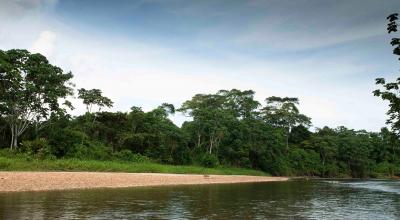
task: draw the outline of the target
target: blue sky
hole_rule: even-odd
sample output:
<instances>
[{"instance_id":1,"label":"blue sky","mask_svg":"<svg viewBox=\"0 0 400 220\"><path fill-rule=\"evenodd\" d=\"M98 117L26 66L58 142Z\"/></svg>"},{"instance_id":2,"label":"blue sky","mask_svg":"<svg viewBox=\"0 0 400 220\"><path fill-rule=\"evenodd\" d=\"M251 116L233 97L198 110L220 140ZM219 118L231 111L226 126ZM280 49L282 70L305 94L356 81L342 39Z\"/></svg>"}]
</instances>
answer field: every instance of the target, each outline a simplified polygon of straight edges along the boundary
<instances>
[{"instance_id":1,"label":"blue sky","mask_svg":"<svg viewBox=\"0 0 400 220\"><path fill-rule=\"evenodd\" d=\"M386 32L386 15L400 11L400 0L328 0L324 1L308 0L253 0L249 1L221 0L206 1L170 0L113 1L65 0L0 0L0 49L23 48L42 53L65 70L72 70L77 88L99 88L115 102L114 111L126 111L133 105L149 110L164 102L169 102L178 106L197 93L213 93L220 89L253 89L257 93L256 98L262 102L267 96L294 96L300 99L300 109L311 118L314 126L319 127L326 125L334 127L342 125L357 129L378 130L385 124L387 104L371 95L375 88L374 79L378 77L393 79L399 75L399 63L391 53L390 37ZM76 99L74 115L85 111ZM171 118L179 125L185 118L179 114Z\"/></svg>"}]
</instances>

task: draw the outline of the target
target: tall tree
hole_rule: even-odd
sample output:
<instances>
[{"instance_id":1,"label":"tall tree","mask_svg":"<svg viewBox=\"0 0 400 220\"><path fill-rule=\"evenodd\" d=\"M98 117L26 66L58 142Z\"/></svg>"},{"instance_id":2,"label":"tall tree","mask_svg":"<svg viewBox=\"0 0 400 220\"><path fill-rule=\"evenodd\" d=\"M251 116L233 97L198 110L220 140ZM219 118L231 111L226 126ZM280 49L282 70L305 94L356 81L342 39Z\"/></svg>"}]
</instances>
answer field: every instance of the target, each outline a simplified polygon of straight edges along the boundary
<instances>
[{"instance_id":1,"label":"tall tree","mask_svg":"<svg viewBox=\"0 0 400 220\"><path fill-rule=\"evenodd\" d=\"M32 54L26 50L20 50L15 49L6 51L0 50L0 114L5 118L9 125L11 130L11 141L10 148L15 149L18 145L18 139L33 122L48 118L51 114L61 114L66 111L60 104L59 100L65 98L73 93L72 86L70 80L73 76L70 72L64 73L62 69L49 63L49 61L42 54ZM72 107L69 102L64 102L67 106Z\"/></svg>"},{"instance_id":2,"label":"tall tree","mask_svg":"<svg viewBox=\"0 0 400 220\"><path fill-rule=\"evenodd\" d=\"M78 98L82 99L84 104L86 105L87 115L90 119L93 115L92 125L92 127L96 120L96 114L92 115L93 107L96 106L100 112L103 107L109 107L109 108L113 106L113 102L108 98L104 96L102 96L102 91L99 89L93 89L87 90L83 88L82 88L78 90Z\"/></svg>"},{"instance_id":3,"label":"tall tree","mask_svg":"<svg viewBox=\"0 0 400 220\"><path fill-rule=\"evenodd\" d=\"M241 119L248 119L256 117L258 112L256 110L260 107L260 103L254 99L255 92L251 90L239 91L241 90L236 89L232 89L230 90L220 90L217 94L222 96L225 100L224 105L223 103L224 108L228 110L238 118Z\"/></svg>"},{"instance_id":4,"label":"tall tree","mask_svg":"<svg viewBox=\"0 0 400 220\"><path fill-rule=\"evenodd\" d=\"M312 149L317 153L318 153L320 157L321 167L322 169L320 174L323 178L326 175L327 171L327 167L331 164L335 165L338 146L337 145L337 138L334 137L336 136L323 136L319 135L314 137L310 140L305 143L305 146ZM332 176L328 172L328 176Z\"/></svg>"},{"instance_id":5,"label":"tall tree","mask_svg":"<svg viewBox=\"0 0 400 220\"><path fill-rule=\"evenodd\" d=\"M376 96L378 96L385 100L389 101L389 109L387 113L389 117L386 124L390 124L393 131L400 137L400 89L399 91L400 85L400 76L396 81L392 82L388 82L383 78L376 78L376 84L383 86L382 90L380 89L375 90L373 93ZM393 32L397 32L398 24L397 25L398 18L398 14L396 13L388 16L387 19L389 23L387 29L389 34ZM400 56L400 38L393 37L390 44L394 47L393 52L396 56Z\"/></svg>"},{"instance_id":6,"label":"tall tree","mask_svg":"<svg viewBox=\"0 0 400 220\"><path fill-rule=\"evenodd\" d=\"M190 100L184 102L179 110L180 111L187 114L191 117L193 117L192 128L196 129L196 147L200 148L202 146L206 147L209 154L212 154L214 148L218 148L220 142L227 130L225 122L229 118L233 118L232 114L228 110L224 108L225 98L218 94L210 94L206 95L202 94L197 94Z\"/></svg>"},{"instance_id":7,"label":"tall tree","mask_svg":"<svg viewBox=\"0 0 400 220\"><path fill-rule=\"evenodd\" d=\"M293 127L298 125L309 126L311 125L311 119L303 114L300 113L297 107L299 103L298 98L294 98L284 97L284 98L272 96L266 99L266 106L262 110L264 120L268 123L276 127L284 128L286 139L286 145L287 151L289 144L289 135Z\"/></svg>"},{"instance_id":8,"label":"tall tree","mask_svg":"<svg viewBox=\"0 0 400 220\"><path fill-rule=\"evenodd\" d=\"M99 89L93 89L87 90L83 88L82 88L78 90L78 98L82 99L84 104L86 105L86 108L88 113L92 113L92 107L97 106L99 112L104 107L111 107L113 106L113 102L108 98L104 96L102 96L102 91Z\"/></svg>"}]
</instances>

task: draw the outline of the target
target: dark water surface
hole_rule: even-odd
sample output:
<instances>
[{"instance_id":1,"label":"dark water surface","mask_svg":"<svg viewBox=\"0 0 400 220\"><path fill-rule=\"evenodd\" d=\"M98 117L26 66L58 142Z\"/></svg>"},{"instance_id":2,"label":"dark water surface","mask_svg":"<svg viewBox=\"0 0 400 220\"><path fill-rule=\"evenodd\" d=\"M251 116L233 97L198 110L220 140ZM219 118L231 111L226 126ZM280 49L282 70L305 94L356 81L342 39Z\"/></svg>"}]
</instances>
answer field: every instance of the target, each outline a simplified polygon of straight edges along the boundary
<instances>
[{"instance_id":1,"label":"dark water surface","mask_svg":"<svg viewBox=\"0 0 400 220\"><path fill-rule=\"evenodd\" d=\"M137 188L82 190L43 192L0 193L0 219L158 219L400 219L400 181L333 181L313 180L311 181L296 181L264 183L184 186L148 187Z\"/></svg>"}]
</instances>

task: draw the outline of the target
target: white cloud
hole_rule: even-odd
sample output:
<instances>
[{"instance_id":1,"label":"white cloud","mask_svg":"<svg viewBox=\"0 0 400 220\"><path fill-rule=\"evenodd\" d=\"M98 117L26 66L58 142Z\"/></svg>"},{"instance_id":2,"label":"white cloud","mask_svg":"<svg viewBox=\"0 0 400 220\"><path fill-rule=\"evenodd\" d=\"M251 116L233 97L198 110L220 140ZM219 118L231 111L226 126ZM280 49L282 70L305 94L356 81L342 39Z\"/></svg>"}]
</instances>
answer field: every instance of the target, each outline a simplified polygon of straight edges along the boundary
<instances>
[{"instance_id":1,"label":"white cloud","mask_svg":"<svg viewBox=\"0 0 400 220\"><path fill-rule=\"evenodd\" d=\"M0 3L0 16L2 19L11 20L20 18L24 16L35 14L40 14L44 12L42 11L52 10L56 4L57 4L58 0L1 0Z\"/></svg>"},{"instance_id":2,"label":"white cloud","mask_svg":"<svg viewBox=\"0 0 400 220\"><path fill-rule=\"evenodd\" d=\"M38 38L33 44L31 48L31 52L40 53L45 56L49 58L51 58L53 54L56 41L56 35L54 32L46 30L46 31L41 32Z\"/></svg>"},{"instance_id":3,"label":"white cloud","mask_svg":"<svg viewBox=\"0 0 400 220\"><path fill-rule=\"evenodd\" d=\"M233 41L240 45L268 45L269 48L277 50L300 50L313 49L345 43L351 41L363 39L376 36L383 35L384 33L379 25L372 26L357 27L350 29L328 29L323 32L314 32L310 30L308 32L300 29L300 30L283 28L284 22L277 25L272 25L266 22L267 23L259 24L250 29L247 33L240 36Z\"/></svg>"}]
</instances>

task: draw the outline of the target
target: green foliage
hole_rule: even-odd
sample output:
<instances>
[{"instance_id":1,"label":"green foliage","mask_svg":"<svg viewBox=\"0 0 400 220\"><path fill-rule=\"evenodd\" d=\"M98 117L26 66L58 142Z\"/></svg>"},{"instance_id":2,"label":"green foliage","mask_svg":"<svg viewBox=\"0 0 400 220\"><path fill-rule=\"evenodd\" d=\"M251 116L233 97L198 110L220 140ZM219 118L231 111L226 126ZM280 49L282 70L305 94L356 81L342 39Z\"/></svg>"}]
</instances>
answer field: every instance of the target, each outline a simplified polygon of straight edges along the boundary
<instances>
[{"instance_id":1,"label":"green foliage","mask_svg":"<svg viewBox=\"0 0 400 220\"><path fill-rule=\"evenodd\" d=\"M263 116L268 123L274 126L278 127L282 127L290 131L293 126L299 125L303 125L307 126L311 124L311 119L304 115L300 113L297 107L300 101L296 98L291 98L287 97L283 98L273 96L266 99L267 105L262 109Z\"/></svg>"},{"instance_id":2,"label":"green foliage","mask_svg":"<svg viewBox=\"0 0 400 220\"><path fill-rule=\"evenodd\" d=\"M4 51L0 50L0 115L2 115L9 125L11 130L11 148L17 148L18 143L18 139L26 130L29 127L43 119L47 119L51 115L56 115L65 114L65 109L60 106L60 100L72 94L72 90L70 80L72 77L72 73L65 73L58 67L51 65L43 55L39 54L32 54L26 50L14 50ZM64 102L68 107L72 107L70 102Z\"/></svg>"},{"instance_id":3,"label":"green foliage","mask_svg":"<svg viewBox=\"0 0 400 220\"><path fill-rule=\"evenodd\" d=\"M97 106L99 111L100 111L102 107L112 107L113 103L109 98L102 96L102 91L98 89L95 89L87 90L83 88L82 88L78 90L78 98L82 99L87 108L87 112L90 113L92 112L92 108L93 106Z\"/></svg>"},{"instance_id":4,"label":"green foliage","mask_svg":"<svg viewBox=\"0 0 400 220\"><path fill-rule=\"evenodd\" d=\"M19 150L19 151L35 157L39 159L49 158L53 158L54 157L51 153L50 151L50 147L46 139L42 138L40 138L30 141L27 140L22 142L22 144Z\"/></svg>"},{"instance_id":5,"label":"green foliage","mask_svg":"<svg viewBox=\"0 0 400 220\"><path fill-rule=\"evenodd\" d=\"M174 149L172 155L173 163L177 165L187 165L192 164L192 159L190 150L187 146L181 145Z\"/></svg>"},{"instance_id":6,"label":"green foliage","mask_svg":"<svg viewBox=\"0 0 400 220\"><path fill-rule=\"evenodd\" d=\"M15 156L16 153L17 152L8 148L3 148L5 149L0 149L0 157L2 157L11 158Z\"/></svg>"},{"instance_id":7,"label":"green foliage","mask_svg":"<svg viewBox=\"0 0 400 220\"><path fill-rule=\"evenodd\" d=\"M218 158L214 155L210 154L203 154L203 156L201 158L201 165L205 167L212 168L217 167L219 164Z\"/></svg>"},{"instance_id":8,"label":"green foliage","mask_svg":"<svg viewBox=\"0 0 400 220\"><path fill-rule=\"evenodd\" d=\"M320 157L318 153L314 151L309 151L299 148L294 148L289 152L289 156L290 166L293 173L294 174L300 176L320 176L321 172L321 166Z\"/></svg>"},{"instance_id":9,"label":"green foliage","mask_svg":"<svg viewBox=\"0 0 400 220\"><path fill-rule=\"evenodd\" d=\"M267 123L279 128L281 128L285 131L286 141L286 151L289 147L289 138L291 131L294 126L311 126L311 119L305 115L301 114L297 106L299 102L298 98L294 98L284 97L284 98L272 96L266 99L266 106L262 110L262 114L263 118Z\"/></svg>"},{"instance_id":10,"label":"green foliage","mask_svg":"<svg viewBox=\"0 0 400 220\"><path fill-rule=\"evenodd\" d=\"M136 163L116 161L107 161L87 160L69 159L47 160L34 160L28 161L24 158L17 157L11 158L0 157L0 170L7 171L81 171L114 172L159 173L168 173L191 174L209 174L232 175L245 175L264 176L268 174L260 171L247 169L223 167L219 168L208 168L197 166L187 166L165 165L154 163Z\"/></svg>"},{"instance_id":11,"label":"green foliage","mask_svg":"<svg viewBox=\"0 0 400 220\"><path fill-rule=\"evenodd\" d=\"M400 82L400 77L393 82L388 82L383 78L376 78L376 84L381 86L383 89L378 89L373 92L374 95L380 97L384 100L389 101L389 109L387 113L389 117L386 123L391 125L393 131L400 137L400 98L399 94ZM394 13L387 17L388 25L387 29L389 34L393 32L397 32L398 23L397 25L398 18L398 14ZM400 38L392 38L391 44L394 48L393 50L393 54L400 57Z\"/></svg>"},{"instance_id":12,"label":"green foliage","mask_svg":"<svg viewBox=\"0 0 400 220\"><path fill-rule=\"evenodd\" d=\"M87 115L74 118L63 116L53 116L47 121L40 122L48 124L40 130L28 129L24 136L24 140L19 151L0 151L0 155L9 158L18 158L35 164L37 160L62 159L116 161L142 164L155 162L164 164L183 165L198 164L204 167L229 167L252 168L276 175L289 175L335 177L346 177L391 176L398 175L400 149L399 138L386 128L377 133L350 130L344 127L334 129L325 127L314 132L309 131L306 126L299 124L293 125L289 131L265 119L262 108L252 98L254 93L248 91L230 90L222 90L213 95L198 95L185 103L180 110L192 116L193 121L186 121L179 129L168 117L174 110L174 106L166 104L145 113L140 107L132 107L130 112L97 112L95 123L87 120ZM70 162L76 160L69 160L64 164L48 163L51 168L60 166L64 169L79 169ZM120 169L103 167L104 163L94 165L100 170L109 170ZM14 167L5 162L4 167ZM276 96L276 100L285 100ZM84 168L87 164L81 164Z\"/></svg>"},{"instance_id":13,"label":"green foliage","mask_svg":"<svg viewBox=\"0 0 400 220\"><path fill-rule=\"evenodd\" d=\"M312 134L305 126L301 125L298 126L294 127L293 127L289 135L289 143L292 144L301 144L302 142L307 140L310 139L310 138Z\"/></svg>"},{"instance_id":14,"label":"green foliage","mask_svg":"<svg viewBox=\"0 0 400 220\"><path fill-rule=\"evenodd\" d=\"M110 149L100 143L86 143L84 144L75 144L72 150L69 151L64 157L81 159L102 160L109 160L112 158Z\"/></svg>"},{"instance_id":15,"label":"green foliage","mask_svg":"<svg viewBox=\"0 0 400 220\"><path fill-rule=\"evenodd\" d=\"M11 168L12 166L12 162L11 160L7 158L1 157L0 160L0 170L7 170Z\"/></svg>"},{"instance_id":16,"label":"green foliage","mask_svg":"<svg viewBox=\"0 0 400 220\"><path fill-rule=\"evenodd\" d=\"M375 166L373 171L376 176L379 177L384 177L391 176L389 177L398 176L400 173L400 169L399 164L393 164L386 161L381 163L380 163Z\"/></svg>"},{"instance_id":17,"label":"green foliage","mask_svg":"<svg viewBox=\"0 0 400 220\"><path fill-rule=\"evenodd\" d=\"M141 154L135 154L133 153L129 150L122 150L113 154L113 157L118 160L132 162L139 163L143 163L150 162L150 160L148 157L140 155Z\"/></svg>"},{"instance_id":18,"label":"green foliage","mask_svg":"<svg viewBox=\"0 0 400 220\"><path fill-rule=\"evenodd\" d=\"M277 175L292 175L334 177L349 176L353 177L390 176L399 175L400 154L399 123L400 103L398 93L400 85L400 79L393 83L386 83L384 79L377 79L377 83L383 86L383 90L378 90L373 93L390 102L389 122L392 126L392 131L385 128L377 133L362 131L356 131L342 127L334 129L325 127L314 132L307 130L311 123L310 118L300 113L298 98L268 97L264 106L254 99L255 92L251 90L221 90L214 94L198 94L183 103L178 110L171 104L165 103L150 111L145 112L139 107L132 107L129 112L92 112L94 105L100 110L104 107L111 107L113 103L109 98L103 96L100 89L78 89L78 96L87 107L87 114L71 118L60 104L68 96L72 94L71 73L65 73L59 68L50 64L46 58L39 54L32 54L25 50L0 51L0 146L4 147L11 142L12 149L17 147L19 137L23 139L20 149L14 151L0 150L0 169L23 169L125 171L219 173L263 173L259 171L248 171L239 168L251 168ZM176 126L168 117L178 111L192 118L184 123L181 127ZM397 32L397 15L390 15L388 32ZM393 38L394 54L400 55L400 39ZM168 166L164 164L182 165L199 164L203 167L190 167ZM203 168L205 167L231 167L224 170ZM28 162L37 167L27 167ZM67 101L65 106L72 107ZM4 158L13 158L16 162Z\"/></svg>"},{"instance_id":19,"label":"green foliage","mask_svg":"<svg viewBox=\"0 0 400 220\"><path fill-rule=\"evenodd\" d=\"M49 144L51 147L51 153L57 157L59 158L64 157L68 155L73 155L76 150L77 147L83 145L88 145L88 139L87 135L83 132L69 128L64 128L66 129L56 130L54 131L49 134Z\"/></svg>"},{"instance_id":20,"label":"green foliage","mask_svg":"<svg viewBox=\"0 0 400 220\"><path fill-rule=\"evenodd\" d=\"M314 132L308 130L312 119L300 113L298 98L270 96L264 106L254 99L255 92L251 90L221 90L214 94L198 94L186 101L177 110L173 104L164 103L151 111L145 112L139 107L132 107L129 112L99 112L104 107L112 107L113 103L109 98L103 96L100 89L79 89L78 94L87 108L87 114L72 118L60 104L64 101L65 107L72 108L72 104L65 99L72 94L71 73L65 73L59 68L50 64L46 58L39 54L32 54L25 50L0 51L0 146L4 147L11 143L11 148L16 149L22 138L21 147L17 150L0 150L0 170L19 170L80 170L146 172L209 173L232 174L244 173L265 174L260 171L250 171L242 168L251 168L277 175L297 175L329 177L375 177L399 175L400 159L400 99L399 95L400 78L390 84L381 78L375 80L383 89L374 91L374 95L379 96L390 103L388 113L392 131L384 128L379 133L356 131L342 127L334 129L325 127ZM168 118L177 111L182 112L193 119L183 123L182 127L178 127ZM388 33L397 32L398 14L389 15ZM400 38L393 38L391 42L394 55L400 55ZM188 164L199 164L203 167L158 165L152 162L177 165ZM227 168L209 169L204 167L231 167ZM92 111L96 105L98 112Z\"/></svg>"},{"instance_id":21,"label":"green foliage","mask_svg":"<svg viewBox=\"0 0 400 220\"><path fill-rule=\"evenodd\" d=\"M9 126L4 118L0 116L0 148L7 146L10 144L10 139L11 135L10 131Z\"/></svg>"}]
</instances>

